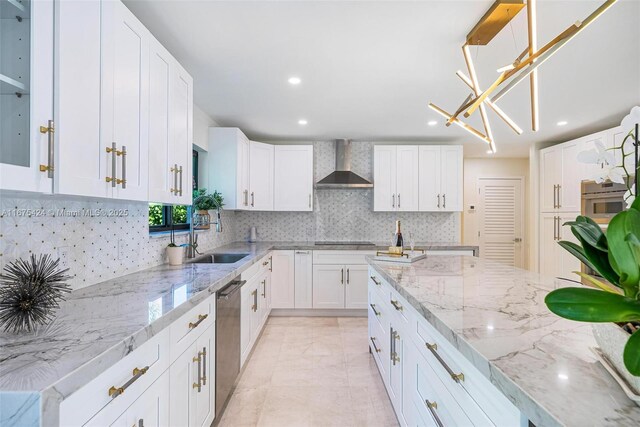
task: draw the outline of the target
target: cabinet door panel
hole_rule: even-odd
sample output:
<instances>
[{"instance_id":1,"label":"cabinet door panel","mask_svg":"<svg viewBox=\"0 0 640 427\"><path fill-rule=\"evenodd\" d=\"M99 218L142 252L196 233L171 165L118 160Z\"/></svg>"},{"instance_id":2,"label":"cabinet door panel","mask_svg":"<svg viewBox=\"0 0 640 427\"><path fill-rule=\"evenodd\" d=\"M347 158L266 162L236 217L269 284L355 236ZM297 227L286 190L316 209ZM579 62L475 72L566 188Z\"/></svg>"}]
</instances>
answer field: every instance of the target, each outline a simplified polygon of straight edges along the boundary
<instances>
[{"instance_id":1,"label":"cabinet door panel","mask_svg":"<svg viewBox=\"0 0 640 427\"><path fill-rule=\"evenodd\" d=\"M579 277L573 272L581 270L581 262L567 251L558 245L556 244L557 247L556 251L558 263L557 277L579 280ZM574 221L581 212L576 212L559 215L559 236L560 240L564 240L572 242L576 244L580 244L576 237L573 234L569 226L564 226L563 224L569 221Z\"/></svg>"},{"instance_id":2,"label":"cabinet door panel","mask_svg":"<svg viewBox=\"0 0 640 427\"><path fill-rule=\"evenodd\" d=\"M581 186L582 164L578 162L577 156L583 147L577 142L565 143L560 146L562 162L561 173L561 178L558 184L560 185L558 197L559 201L559 209L563 212L573 212L580 211L581 207Z\"/></svg>"},{"instance_id":3,"label":"cabinet door panel","mask_svg":"<svg viewBox=\"0 0 640 427\"><path fill-rule=\"evenodd\" d=\"M419 146L419 211L440 211L442 208L442 195L440 190L441 184L441 167L440 146Z\"/></svg>"},{"instance_id":4,"label":"cabinet door panel","mask_svg":"<svg viewBox=\"0 0 640 427\"><path fill-rule=\"evenodd\" d=\"M150 45L149 114L149 201L163 203L174 203L176 197L172 191L174 183L171 169L174 165L170 163L170 139L169 122L170 118L169 103L169 90L171 71L171 66L173 59L167 51L154 38Z\"/></svg>"},{"instance_id":5,"label":"cabinet door panel","mask_svg":"<svg viewBox=\"0 0 640 427\"><path fill-rule=\"evenodd\" d=\"M103 115L101 124L103 141L110 143L115 142L117 149L122 151L126 146L126 165L124 156L117 156L115 178L126 180L124 184L116 184L114 198L144 201L148 200L148 105L149 49L150 33L121 2L113 2L114 14L105 15L104 26L110 30L110 36L103 39L103 83L106 90L102 95Z\"/></svg>"},{"instance_id":6,"label":"cabinet door panel","mask_svg":"<svg viewBox=\"0 0 640 427\"><path fill-rule=\"evenodd\" d=\"M189 205L192 201L192 141L193 137L192 133L193 121L193 87L192 78L179 66L174 67L175 73L171 80L171 91L170 95L171 111L171 136L172 146L170 152L173 160L170 160L170 164L177 164L179 169L182 168L178 175L178 195L176 203Z\"/></svg>"},{"instance_id":7,"label":"cabinet door panel","mask_svg":"<svg viewBox=\"0 0 640 427\"><path fill-rule=\"evenodd\" d=\"M557 245L558 247L556 238L558 233L557 228L558 215L554 213L548 213L544 214L541 214L540 227L540 254L539 252L540 273L546 276L555 277L558 272Z\"/></svg>"},{"instance_id":8,"label":"cabinet door panel","mask_svg":"<svg viewBox=\"0 0 640 427\"><path fill-rule=\"evenodd\" d=\"M442 210L451 212L456 211L462 211L463 199L463 152L461 146L443 146L441 149L441 179L440 183L442 196Z\"/></svg>"},{"instance_id":9,"label":"cabinet door panel","mask_svg":"<svg viewBox=\"0 0 640 427\"><path fill-rule=\"evenodd\" d=\"M608 145L607 134L604 132L600 132L580 139L579 142L580 145L579 152L591 150L595 150L600 143L606 148L610 148ZM602 164L587 164L579 163L580 167L580 175L582 180L594 180L601 170L603 166Z\"/></svg>"},{"instance_id":10,"label":"cabinet door panel","mask_svg":"<svg viewBox=\"0 0 640 427\"><path fill-rule=\"evenodd\" d=\"M391 211L396 210L396 146L381 146L374 146L374 211Z\"/></svg>"},{"instance_id":11,"label":"cabinet door panel","mask_svg":"<svg viewBox=\"0 0 640 427\"><path fill-rule=\"evenodd\" d=\"M157 381L139 397L118 421L114 425L125 427L135 426L154 427L163 427L169 425L169 372L165 372ZM121 424L120 421L126 421Z\"/></svg>"},{"instance_id":12,"label":"cabinet door panel","mask_svg":"<svg viewBox=\"0 0 640 427\"><path fill-rule=\"evenodd\" d=\"M542 212L555 212L557 204L557 192L555 186L559 184L560 179L561 157L561 153L557 148L553 147L545 150L541 150L540 155L540 207Z\"/></svg>"},{"instance_id":13,"label":"cabinet door panel","mask_svg":"<svg viewBox=\"0 0 640 427\"><path fill-rule=\"evenodd\" d=\"M322 308L326 309L345 308L345 297L346 271L345 266L341 265L315 265L313 268L313 308Z\"/></svg>"},{"instance_id":14,"label":"cabinet door panel","mask_svg":"<svg viewBox=\"0 0 640 427\"><path fill-rule=\"evenodd\" d=\"M237 209L250 209L250 202L249 193L250 183L249 154L250 146L249 148L250 141L243 135L238 136L237 157L237 172L236 170L237 178Z\"/></svg>"},{"instance_id":15,"label":"cabinet door panel","mask_svg":"<svg viewBox=\"0 0 640 427\"><path fill-rule=\"evenodd\" d=\"M55 192L63 194L99 197L110 197L112 193L110 184L105 182L105 178L110 172L111 158L105 151L108 141L101 141L100 129L101 123L101 90L106 89L102 84L101 53L101 36L108 37L108 29L104 28L101 35L102 3L97 1L77 2L62 2L56 2L55 47L56 54L55 75L54 115L56 119L56 157L54 188Z\"/></svg>"},{"instance_id":16,"label":"cabinet door panel","mask_svg":"<svg viewBox=\"0 0 640 427\"><path fill-rule=\"evenodd\" d=\"M251 209L256 210L273 210L273 171L274 149L273 145L250 141L249 148L249 162L250 200Z\"/></svg>"},{"instance_id":17,"label":"cabinet door panel","mask_svg":"<svg viewBox=\"0 0 640 427\"><path fill-rule=\"evenodd\" d=\"M296 146L280 145L274 148L274 155L275 159L274 166L274 210L279 211L312 211L313 181L313 145Z\"/></svg>"},{"instance_id":18,"label":"cabinet door panel","mask_svg":"<svg viewBox=\"0 0 640 427\"><path fill-rule=\"evenodd\" d=\"M360 309L366 309L368 306L368 277L367 273L368 269L368 265L346 265L347 277L345 291L345 308Z\"/></svg>"},{"instance_id":19,"label":"cabinet door panel","mask_svg":"<svg viewBox=\"0 0 640 427\"><path fill-rule=\"evenodd\" d=\"M313 259L311 251L295 251L294 289L295 308L312 308L313 304Z\"/></svg>"},{"instance_id":20,"label":"cabinet door panel","mask_svg":"<svg viewBox=\"0 0 640 427\"><path fill-rule=\"evenodd\" d=\"M399 211L418 211L419 203L419 175L418 171L419 165L419 146L396 146L396 177L397 175L396 188L397 196L396 205Z\"/></svg>"},{"instance_id":21,"label":"cabinet door panel","mask_svg":"<svg viewBox=\"0 0 640 427\"><path fill-rule=\"evenodd\" d=\"M272 255L273 271L271 277L271 300L272 308L285 308L289 309L295 307L295 286L294 251L274 251Z\"/></svg>"},{"instance_id":22,"label":"cabinet door panel","mask_svg":"<svg viewBox=\"0 0 640 427\"><path fill-rule=\"evenodd\" d=\"M201 369L201 386L199 392L196 388L195 399L195 426L199 427L210 426L214 417L215 387L215 374L213 370L215 367L215 324L209 328L201 335L196 342L196 357L200 357Z\"/></svg>"},{"instance_id":23,"label":"cabinet door panel","mask_svg":"<svg viewBox=\"0 0 640 427\"><path fill-rule=\"evenodd\" d=\"M195 342L180 356L173 363L169 368L170 382L170 388L169 395L170 399L169 406L170 421L169 425L174 426L196 426L195 421L196 395L197 391L192 385L197 382L197 363L193 360L197 353L197 348Z\"/></svg>"},{"instance_id":24,"label":"cabinet door panel","mask_svg":"<svg viewBox=\"0 0 640 427\"><path fill-rule=\"evenodd\" d=\"M255 289L253 282L248 282L241 288L241 364L243 366L251 350L251 339L252 331L251 322L253 314L254 297L253 292Z\"/></svg>"}]
</instances>

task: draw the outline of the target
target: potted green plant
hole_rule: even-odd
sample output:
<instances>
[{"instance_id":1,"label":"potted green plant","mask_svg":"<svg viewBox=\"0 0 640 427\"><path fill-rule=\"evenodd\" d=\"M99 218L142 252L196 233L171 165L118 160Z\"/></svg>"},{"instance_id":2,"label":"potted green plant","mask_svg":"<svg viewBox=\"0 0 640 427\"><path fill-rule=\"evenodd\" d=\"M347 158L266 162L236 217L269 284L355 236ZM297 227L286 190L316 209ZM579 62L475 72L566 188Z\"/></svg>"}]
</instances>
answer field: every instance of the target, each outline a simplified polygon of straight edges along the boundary
<instances>
[{"instance_id":1,"label":"potted green plant","mask_svg":"<svg viewBox=\"0 0 640 427\"><path fill-rule=\"evenodd\" d=\"M168 260L170 265L181 265L183 262L184 250L183 246L175 244L175 232L174 225L172 222L170 233L170 242L167 247L166 251L167 251Z\"/></svg>"},{"instance_id":2,"label":"potted green plant","mask_svg":"<svg viewBox=\"0 0 640 427\"><path fill-rule=\"evenodd\" d=\"M207 194L207 189L199 189L194 191L193 196L193 203L195 222L199 224L196 228L199 229L209 229L209 224L210 220L209 211L215 209L222 208L223 204L223 196L215 190L213 194Z\"/></svg>"},{"instance_id":3,"label":"potted green plant","mask_svg":"<svg viewBox=\"0 0 640 427\"><path fill-rule=\"evenodd\" d=\"M587 287L578 288L574 287L560 288L549 293L545 299L546 306L556 314L567 319L593 323L594 335L601 351L607 360L635 391L640 395L640 198L635 197L635 190L639 187L628 179L629 190L626 197L629 209L619 213L612 218L605 234L596 222L586 216L578 216L575 221L566 223L580 244L560 240L560 245L587 266L597 272L603 279L578 272ZM615 148L622 150L623 165L619 166L627 173L625 143L631 137L634 141L634 162L636 181L640 171L637 164L638 154L638 123L640 119L640 108L636 107L623 121L624 126L630 116L636 123L621 146Z\"/></svg>"}]
</instances>

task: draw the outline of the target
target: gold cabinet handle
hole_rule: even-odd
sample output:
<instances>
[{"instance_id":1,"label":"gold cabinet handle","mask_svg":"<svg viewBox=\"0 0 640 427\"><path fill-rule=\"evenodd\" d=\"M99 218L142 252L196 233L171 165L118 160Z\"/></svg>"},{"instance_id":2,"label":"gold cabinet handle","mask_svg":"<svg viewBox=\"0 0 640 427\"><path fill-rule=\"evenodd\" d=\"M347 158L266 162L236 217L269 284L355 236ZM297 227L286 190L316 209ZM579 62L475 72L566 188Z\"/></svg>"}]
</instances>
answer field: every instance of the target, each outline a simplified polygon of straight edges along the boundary
<instances>
[{"instance_id":1,"label":"gold cabinet handle","mask_svg":"<svg viewBox=\"0 0 640 427\"><path fill-rule=\"evenodd\" d=\"M274 271L271 269L273 269L272 262L272 256L269 256L269 270L270 272Z\"/></svg>"},{"instance_id":2,"label":"gold cabinet handle","mask_svg":"<svg viewBox=\"0 0 640 427\"><path fill-rule=\"evenodd\" d=\"M243 191L244 195L244 206L248 206L248 190L245 190Z\"/></svg>"},{"instance_id":3,"label":"gold cabinet handle","mask_svg":"<svg viewBox=\"0 0 640 427\"><path fill-rule=\"evenodd\" d=\"M392 299L390 302L394 307L396 310L401 311L403 310L403 308L401 304L397 301Z\"/></svg>"},{"instance_id":4,"label":"gold cabinet handle","mask_svg":"<svg viewBox=\"0 0 640 427\"><path fill-rule=\"evenodd\" d=\"M207 357L206 347L203 347L203 351L199 353L199 358L201 355L202 359L202 364L203 368L202 377L202 385L206 385L206 379L207 381L206 374L206 355Z\"/></svg>"},{"instance_id":5,"label":"gold cabinet handle","mask_svg":"<svg viewBox=\"0 0 640 427\"><path fill-rule=\"evenodd\" d=\"M257 290L253 290L251 294L253 295L254 299L254 304L252 305L252 309L255 313L257 310Z\"/></svg>"},{"instance_id":6,"label":"gold cabinet handle","mask_svg":"<svg viewBox=\"0 0 640 427\"><path fill-rule=\"evenodd\" d=\"M201 370L201 352L198 352L198 353L197 357L195 357L191 360L195 363L196 361L198 365L197 374L197 383L193 382L192 388L197 389L198 393L201 392L202 383Z\"/></svg>"},{"instance_id":7,"label":"gold cabinet handle","mask_svg":"<svg viewBox=\"0 0 640 427\"><path fill-rule=\"evenodd\" d=\"M105 179L107 183L111 183L111 188L115 188L117 183L116 180L116 158L118 150L117 151L116 143L112 141L112 146L106 148L106 152L111 154L111 176L107 176Z\"/></svg>"},{"instance_id":8,"label":"gold cabinet handle","mask_svg":"<svg viewBox=\"0 0 640 427\"><path fill-rule=\"evenodd\" d=\"M40 126L40 132L44 134L44 133L48 133L47 148L47 165L40 165L39 171L43 172L47 172L47 178L54 178L54 137L55 129L53 120L48 120L48 126Z\"/></svg>"},{"instance_id":9,"label":"gold cabinet handle","mask_svg":"<svg viewBox=\"0 0 640 427\"><path fill-rule=\"evenodd\" d=\"M370 304L371 307L373 311L376 316L380 316L382 314L376 310L376 305L374 304Z\"/></svg>"},{"instance_id":10,"label":"gold cabinet handle","mask_svg":"<svg viewBox=\"0 0 640 427\"><path fill-rule=\"evenodd\" d=\"M266 279L261 282L263 286L263 290L261 294L262 297L265 298L266 298Z\"/></svg>"},{"instance_id":11,"label":"gold cabinet handle","mask_svg":"<svg viewBox=\"0 0 640 427\"><path fill-rule=\"evenodd\" d=\"M174 171L174 195L176 195L177 196L179 191L178 188L178 165L176 164L174 164L173 173Z\"/></svg>"},{"instance_id":12,"label":"gold cabinet handle","mask_svg":"<svg viewBox=\"0 0 640 427\"><path fill-rule=\"evenodd\" d=\"M122 157L122 179L116 179L116 183L122 185L122 189L126 189L126 182L127 184L126 173L127 166L126 159L127 155L126 146L122 146L122 150L116 152L116 155Z\"/></svg>"},{"instance_id":13,"label":"gold cabinet handle","mask_svg":"<svg viewBox=\"0 0 640 427\"><path fill-rule=\"evenodd\" d=\"M346 283L349 284L350 282L350 270L348 267L346 271L347 272L346 279Z\"/></svg>"},{"instance_id":14,"label":"gold cabinet handle","mask_svg":"<svg viewBox=\"0 0 640 427\"><path fill-rule=\"evenodd\" d=\"M113 399L114 399L124 393L124 391L149 370L149 365L145 367L140 369L138 368L134 368L132 374L132 378L128 380L125 384L120 387L111 386L108 390L108 395Z\"/></svg>"},{"instance_id":15,"label":"gold cabinet handle","mask_svg":"<svg viewBox=\"0 0 640 427\"><path fill-rule=\"evenodd\" d=\"M436 343L433 344L425 343L426 346L438 361L444 368L453 380L458 383L461 381L464 381L464 374L462 373L457 374L453 372L453 371L442 358L437 351L438 347Z\"/></svg>"},{"instance_id":16,"label":"gold cabinet handle","mask_svg":"<svg viewBox=\"0 0 640 427\"><path fill-rule=\"evenodd\" d=\"M443 423L441 421L436 412L438 406L436 402L432 402L428 400L425 400L425 403L428 409L435 421L438 427L444 427Z\"/></svg>"},{"instance_id":17,"label":"gold cabinet handle","mask_svg":"<svg viewBox=\"0 0 640 427\"><path fill-rule=\"evenodd\" d=\"M190 329L193 329L199 326L208 316L208 314L203 314L205 315L198 315L198 319L195 323L191 322L188 325Z\"/></svg>"},{"instance_id":18,"label":"gold cabinet handle","mask_svg":"<svg viewBox=\"0 0 640 427\"><path fill-rule=\"evenodd\" d=\"M437 196L437 207L440 208L440 199L441 195L439 193Z\"/></svg>"},{"instance_id":19,"label":"gold cabinet handle","mask_svg":"<svg viewBox=\"0 0 640 427\"><path fill-rule=\"evenodd\" d=\"M183 194L183 168L181 165L178 169L179 179L179 186L177 190L179 196L182 196Z\"/></svg>"},{"instance_id":20,"label":"gold cabinet handle","mask_svg":"<svg viewBox=\"0 0 640 427\"><path fill-rule=\"evenodd\" d=\"M391 346L390 359L395 367L396 363L400 362L400 359L396 351L396 340L399 340L400 337L398 333L391 326L391 335L390 333Z\"/></svg>"},{"instance_id":21,"label":"gold cabinet handle","mask_svg":"<svg viewBox=\"0 0 640 427\"><path fill-rule=\"evenodd\" d=\"M251 192L251 207L254 207L254 192Z\"/></svg>"},{"instance_id":22,"label":"gold cabinet handle","mask_svg":"<svg viewBox=\"0 0 640 427\"><path fill-rule=\"evenodd\" d=\"M380 351L382 350L378 348L375 342L376 340L376 338L374 337L370 337L372 344L376 353L382 352Z\"/></svg>"},{"instance_id":23,"label":"gold cabinet handle","mask_svg":"<svg viewBox=\"0 0 640 427\"><path fill-rule=\"evenodd\" d=\"M444 194L442 195L443 199L443 209L446 209L446 194Z\"/></svg>"},{"instance_id":24,"label":"gold cabinet handle","mask_svg":"<svg viewBox=\"0 0 640 427\"><path fill-rule=\"evenodd\" d=\"M377 280L378 279L374 276L370 276L370 277L375 284L379 286L381 285L381 282Z\"/></svg>"}]
</instances>

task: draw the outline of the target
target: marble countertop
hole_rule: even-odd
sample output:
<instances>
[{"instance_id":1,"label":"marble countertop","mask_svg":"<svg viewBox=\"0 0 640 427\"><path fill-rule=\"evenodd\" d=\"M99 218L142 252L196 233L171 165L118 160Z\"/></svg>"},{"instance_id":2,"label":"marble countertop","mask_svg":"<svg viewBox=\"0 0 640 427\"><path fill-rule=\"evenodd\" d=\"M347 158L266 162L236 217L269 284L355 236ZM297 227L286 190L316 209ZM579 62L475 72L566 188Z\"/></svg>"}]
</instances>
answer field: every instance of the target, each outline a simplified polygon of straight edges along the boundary
<instances>
[{"instance_id":1,"label":"marble countertop","mask_svg":"<svg viewBox=\"0 0 640 427\"><path fill-rule=\"evenodd\" d=\"M640 426L640 408L633 403L591 353L590 348L596 346L590 325L560 318L549 311L544 303L544 297L553 289L566 286L565 282L520 269L472 257L456 256L437 256L408 265L376 261L368 257L369 264L390 284L534 423L539 426Z\"/></svg>"},{"instance_id":2,"label":"marble countertop","mask_svg":"<svg viewBox=\"0 0 640 427\"><path fill-rule=\"evenodd\" d=\"M72 292L62 304L51 324L41 328L34 334L14 335L0 332L0 392L22 392L41 393L59 402L64 399L90 380L175 321L182 315L224 286L273 249L329 250L375 250L377 246L317 246L312 242L262 242L254 243L236 242L215 249L207 253L249 253L247 257L233 264L185 264L181 266L162 265L107 281ZM477 247L435 243L419 246L431 249L477 249Z\"/></svg>"}]
</instances>

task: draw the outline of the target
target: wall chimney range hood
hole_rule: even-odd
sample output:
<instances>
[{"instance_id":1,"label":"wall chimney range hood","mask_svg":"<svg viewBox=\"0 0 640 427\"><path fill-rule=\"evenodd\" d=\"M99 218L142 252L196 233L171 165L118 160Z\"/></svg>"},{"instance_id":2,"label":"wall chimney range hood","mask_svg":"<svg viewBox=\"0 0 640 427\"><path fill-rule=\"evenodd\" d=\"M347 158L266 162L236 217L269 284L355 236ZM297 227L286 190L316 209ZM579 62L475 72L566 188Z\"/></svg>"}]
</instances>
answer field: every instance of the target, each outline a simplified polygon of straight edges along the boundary
<instances>
[{"instance_id":1,"label":"wall chimney range hood","mask_svg":"<svg viewBox=\"0 0 640 427\"><path fill-rule=\"evenodd\" d=\"M338 189L361 188L372 188L373 184L360 176L351 171L351 155L352 149L351 145L352 141L347 139L338 139L335 141L336 149L336 162L335 171L316 183L315 189Z\"/></svg>"}]
</instances>

